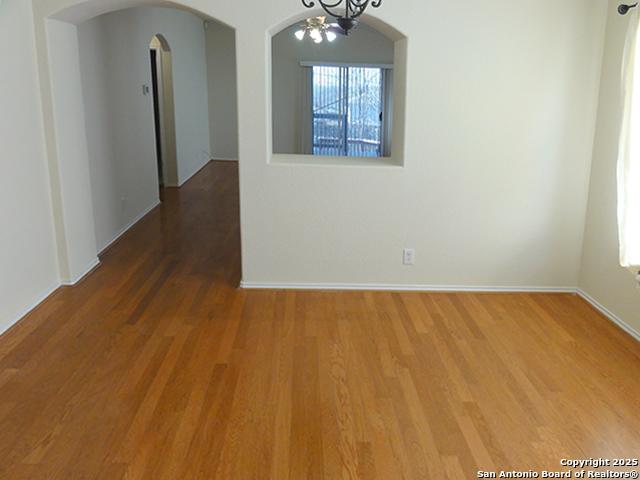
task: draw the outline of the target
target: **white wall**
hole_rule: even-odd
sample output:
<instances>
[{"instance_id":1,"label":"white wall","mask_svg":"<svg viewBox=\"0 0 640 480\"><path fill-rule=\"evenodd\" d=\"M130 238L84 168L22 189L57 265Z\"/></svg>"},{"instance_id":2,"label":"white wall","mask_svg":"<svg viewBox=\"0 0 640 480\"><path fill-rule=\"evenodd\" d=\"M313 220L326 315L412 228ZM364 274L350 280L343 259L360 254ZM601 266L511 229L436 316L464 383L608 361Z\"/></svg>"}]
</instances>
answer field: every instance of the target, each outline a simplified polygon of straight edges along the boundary
<instances>
[{"instance_id":1,"label":"white wall","mask_svg":"<svg viewBox=\"0 0 640 480\"><path fill-rule=\"evenodd\" d=\"M248 284L333 284L468 287L569 288L576 285L579 272L604 17L604 6L596 1L528 1L513 3L494 0L468 7L456 2L414 2L408 7L385 2L379 14L408 37L406 137L404 168L289 164L265 164L263 139L241 141L242 206L244 281ZM251 83L263 81L265 74L257 57L246 49L240 49L240 101L246 110L246 118L241 117L241 131L262 131L263 103L249 97ZM416 266L402 266L402 248L416 248Z\"/></svg>"},{"instance_id":2,"label":"white wall","mask_svg":"<svg viewBox=\"0 0 640 480\"><path fill-rule=\"evenodd\" d=\"M273 36L272 44L272 80L273 94L272 100L273 130L273 151L277 153L302 153L302 114L304 70L299 64L304 61L349 63L394 64L394 45L392 41L374 29L363 23L348 36L338 36L334 42L313 43L308 37L301 41L297 40L293 33L300 29L300 21Z\"/></svg>"},{"instance_id":3,"label":"white wall","mask_svg":"<svg viewBox=\"0 0 640 480\"><path fill-rule=\"evenodd\" d=\"M56 123L55 136L56 157L58 161L57 177L63 213L62 218L65 234L60 240L66 255L66 261L61 266L61 278L64 283L73 284L80 280L87 272L97 265L95 230L91 194L91 183L89 170L87 136L80 70L80 61L77 29L74 25L50 19L46 23L48 40L53 47L49 49L51 83L56 83L61 86L53 91L52 102L53 119Z\"/></svg>"},{"instance_id":4,"label":"white wall","mask_svg":"<svg viewBox=\"0 0 640 480\"><path fill-rule=\"evenodd\" d=\"M31 3L23 0L3 0L0 4L0 71L0 166L5 174L3 186L0 190L0 318L0 334L54 289L59 284L46 159L44 153L42 118L37 76Z\"/></svg>"},{"instance_id":5,"label":"white wall","mask_svg":"<svg viewBox=\"0 0 640 480\"><path fill-rule=\"evenodd\" d=\"M153 117L153 96L143 95L142 86L151 84L149 45L154 35L161 33L170 45L173 69L174 107L178 184L183 184L209 160L209 133L207 79L204 29L202 20L191 13L161 7L143 7L115 12L95 18L79 26L80 51L87 122L87 132L98 251L105 247L158 202L158 182Z\"/></svg>"},{"instance_id":6,"label":"white wall","mask_svg":"<svg viewBox=\"0 0 640 480\"><path fill-rule=\"evenodd\" d=\"M271 162L270 58L270 33L315 13L290 0L251 3L251 15L247 15L247 4L220 0L180 0L186 5L236 28L238 76L238 97L243 277L248 284L293 284L314 283L532 287L573 287L578 283L599 75L605 4L597 0L524 0L516 2L489 0L473 5L445 0L386 2L372 13L407 36L406 133L402 167L350 166ZM135 0L34 0L37 31L42 28L41 19L55 13L60 20L79 21L96 12L132 4ZM408 268L401 264L403 246L417 248L416 265ZM42 76L49 74L43 57L47 44L38 33L39 61ZM76 10L59 11L74 2L82 4Z\"/></svg>"},{"instance_id":7,"label":"white wall","mask_svg":"<svg viewBox=\"0 0 640 480\"><path fill-rule=\"evenodd\" d=\"M588 210L584 239L584 250L580 280L580 287L588 294L608 310L640 333L640 293L632 273L619 265L617 218L616 168L621 111L621 65L627 27L630 16L622 17L615 12L618 2L609 1L609 13L603 65L598 114L598 120L594 147Z\"/></svg>"},{"instance_id":8,"label":"white wall","mask_svg":"<svg viewBox=\"0 0 640 480\"><path fill-rule=\"evenodd\" d=\"M209 22L206 32L206 42L208 81L210 133L211 143L211 157L215 159L238 160L237 101L236 55L235 32L232 28L216 22Z\"/></svg>"}]
</instances>

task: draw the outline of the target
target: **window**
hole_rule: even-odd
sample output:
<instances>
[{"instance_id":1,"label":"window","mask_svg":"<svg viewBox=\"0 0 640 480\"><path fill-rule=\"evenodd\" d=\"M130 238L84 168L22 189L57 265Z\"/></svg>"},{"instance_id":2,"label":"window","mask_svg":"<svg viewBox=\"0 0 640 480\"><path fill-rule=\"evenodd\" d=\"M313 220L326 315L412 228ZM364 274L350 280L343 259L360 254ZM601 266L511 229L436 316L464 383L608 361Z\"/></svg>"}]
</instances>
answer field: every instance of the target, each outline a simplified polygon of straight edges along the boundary
<instances>
[{"instance_id":1,"label":"window","mask_svg":"<svg viewBox=\"0 0 640 480\"><path fill-rule=\"evenodd\" d=\"M312 151L313 155L364 157L378 157L385 156L385 115L383 114L385 101L385 77L387 72L384 68L353 66L312 66L311 106L312 110L311 121Z\"/></svg>"},{"instance_id":2,"label":"window","mask_svg":"<svg viewBox=\"0 0 640 480\"><path fill-rule=\"evenodd\" d=\"M618 155L618 217L620 252L620 262L622 266L636 268L640 267L640 134L640 68L640 50L638 42L640 33L637 21L628 23L635 30L628 33L625 51L623 84L624 88L624 99Z\"/></svg>"}]
</instances>

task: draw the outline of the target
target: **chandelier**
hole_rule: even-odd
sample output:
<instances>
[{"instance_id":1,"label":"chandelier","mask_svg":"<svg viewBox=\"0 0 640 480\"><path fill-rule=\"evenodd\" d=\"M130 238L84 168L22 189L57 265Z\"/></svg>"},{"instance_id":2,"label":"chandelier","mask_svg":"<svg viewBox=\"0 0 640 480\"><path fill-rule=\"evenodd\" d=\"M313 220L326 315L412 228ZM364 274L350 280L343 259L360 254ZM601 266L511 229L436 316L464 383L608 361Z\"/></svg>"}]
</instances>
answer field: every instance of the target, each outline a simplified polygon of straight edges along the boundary
<instances>
[{"instance_id":1,"label":"chandelier","mask_svg":"<svg viewBox=\"0 0 640 480\"><path fill-rule=\"evenodd\" d=\"M298 40L303 40L307 35L316 43L322 43L325 37L327 41L332 42L337 38L335 31L335 26L326 23L326 17L324 16L308 18L301 26L299 30L295 32L295 35Z\"/></svg>"},{"instance_id":2,"label":"chandelier","mask_svg":"<svg viewBox=\"0 0 640 480\"><path fill-rule=\"evenodd\" d=\"M379 8L383 0L317 0L326 13L330 16L336 18L337 23L346 36L358 23L357 18L362 15L369 5L374 8ZM314 0L302 0L303 5L308 8L312 8L316 5Z\"/></svg>"}]
</instances>

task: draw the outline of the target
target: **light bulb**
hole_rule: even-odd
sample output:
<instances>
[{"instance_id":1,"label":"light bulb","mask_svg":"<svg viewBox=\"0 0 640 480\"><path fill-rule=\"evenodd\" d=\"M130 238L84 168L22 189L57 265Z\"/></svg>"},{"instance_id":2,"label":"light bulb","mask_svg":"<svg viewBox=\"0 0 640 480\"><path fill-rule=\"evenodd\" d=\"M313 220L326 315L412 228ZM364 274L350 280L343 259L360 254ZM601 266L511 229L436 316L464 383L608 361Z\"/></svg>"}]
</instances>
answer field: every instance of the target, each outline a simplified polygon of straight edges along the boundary
<instances>
[{"instance_id":1,"label":"light bulb","mask_svg":"<svg viewBox=\"0 0 640 480\"><path fill-rule=\"evenodd\" d=\"M299 30L295 32L295 35L298 40L303 40L305 35L305 31L303 30Z\"/></svg>"},{"instance_id":2,"label":"light bulb","mask_svg":"<svg viewBox=\"0 0 640 480\"><path fill-rule=\"evenodd\" d=\"M317 29L314 29L310 31L310 36L316 43L320 43L322 41L322 37L320 33Z\"/></svg>"},{"instance_id":3,"label":"light bulb","mask_svg":"<svg viewBox=\"0 0 640 480\"><path fill-rule=\"evenodd\" d=\"M329 42L333 42L337 37L337 35L333 32L331 31L327 31L326 34L327 39Z\"/></svg>"}]
</instances>

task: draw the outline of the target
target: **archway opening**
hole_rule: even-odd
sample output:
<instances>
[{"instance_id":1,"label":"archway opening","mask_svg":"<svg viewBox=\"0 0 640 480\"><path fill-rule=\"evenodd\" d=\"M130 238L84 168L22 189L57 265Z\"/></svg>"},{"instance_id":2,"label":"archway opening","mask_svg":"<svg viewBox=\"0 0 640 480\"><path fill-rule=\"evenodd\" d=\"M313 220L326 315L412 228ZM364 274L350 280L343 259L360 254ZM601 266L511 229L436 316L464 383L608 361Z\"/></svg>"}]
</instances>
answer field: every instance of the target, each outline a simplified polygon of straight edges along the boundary
<instances>
[{"instance_id":1,"label":"archway opening","mask_svg":"<svg viewBox=\"0 0 640 480\"><path fill-rule=\"evenodd\" d=\"M220 158L237 161L237 130L235 60L235 30L190 10L146 5L101 14L90 18L85 6L74 7L47 20L47 35L56 153L60 176L61 212L67 215L64 197L75 197L91 209L79 220L74 214L67 217L79 223L73 226L65 219L62 227L67 241L72 236L85 243L82 257L103 256L122 237L150 213L159 218L168 212L192 216L193 212L182 212L187 208L197 208L202 217L200 222L218 227L239 229L238 182L237 162L220 168L211 165ZM232 239L226 249L232 253L234 275L226 275L238 284L240 276L240 233L224 231L215 238ZM222 88L234 113L222 116L212 110L210 98L215 97ZM229 176L231 187L216 185L234 198L222 200L211 190L221 175ZM222 124L231 152L219 153L220 145L212 140ZM224 83L210 77L211 65L225 68ZM77 112L75 125L67 107L71 96ZM185 196L198 199L209 207L183 201ZM161 197L171 199L171 205L157 209ZM67 245L69 261L79 252L71 245ZM70 268L70 278L80 278L74 271L83 271L79 261L78 268ZM93 247L86 233L87 227L94 230ZM82 176L86 178L84 192L77 191ZM197 193L191 186L205 181ZM217 40L221 35L228 41L222 46ZM65 181L72 176L77 180L73 185ZM70 151L75 154L73 163L68 161ZM86 170L86 176L79 174L78 167ZM175 220L176 228L182 228L182 222ZM213 217L234 220L213 221ZM73 19L80 22L76 25L67 22ZM208 48L215 42L217 49Z\"/></svg>"},{"instance_id":2,"label":"archway opening","mask_svg":"<svg viewBox=\"0 0 640 480\"><path fill-rule=\"evenodd\" d=\"M164 199L164 187L178 186L178 169L176 153L175 120L174 103L173 72L171 50L168 42L162 34L157 34L152 37L149 47L151 75L151 93L153 97L154 123L154 128L156 147L156 154L160 192L160 200Z\"/></svg>"}]
</instances>

